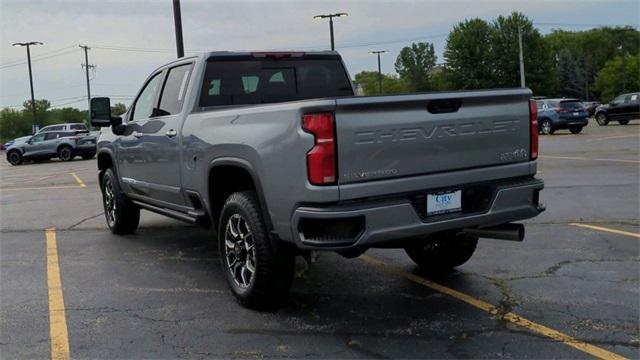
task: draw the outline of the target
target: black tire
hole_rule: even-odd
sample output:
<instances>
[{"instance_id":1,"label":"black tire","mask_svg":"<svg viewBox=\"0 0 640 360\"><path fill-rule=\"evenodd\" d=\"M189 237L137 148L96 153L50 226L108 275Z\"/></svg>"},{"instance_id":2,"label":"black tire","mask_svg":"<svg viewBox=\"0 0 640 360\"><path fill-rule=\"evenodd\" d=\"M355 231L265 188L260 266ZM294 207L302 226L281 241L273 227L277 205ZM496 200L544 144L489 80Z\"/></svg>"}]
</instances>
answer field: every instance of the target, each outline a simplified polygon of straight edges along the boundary
<instances>
[{"instance_id":1,"label":"black tire","mask_svg":"<svg viewBox=\"0 0 640 360\"><path fill-rule=\"evenodd\" d=\"M570 126L569 129L572 134L578 134L582 131L583 127L581 126Z\"/></svg>"},{"instance_id":2,"label":"black tire","mask_svg":"<svg viewBox=\"0 0 640 360\"><path fill-rule=\"evenodd\" d=\"M414 262L423 269L435 271L448 271L467 262L472 257L477 245L478 238L464 235L457 235L437 234L427 237L424 241L405 248L405 251Z\"/></svg>"},{"instance_id":3,"label":"black tire","mask_svg":"<svg viewBox=\"0 0 640 360\"><path fill-rule=\"evenodd\" d=\"M596 122L601 126L605 126L608 125L609 121L607 116L605 113L601 112L595 115Z\"/></svg>"},{"instance_id":4,"label":"black tire","mask_svg":"<svg viewBox=\"0 0 640 360\"><path fill-rule=\"evenodd\" d=\"M139 223L140 213L140 209L133 204L125 195L121 190L117 179L112 168L108 168L104 172L101 183L103 206L108 227L115 234L131 234L135 232Z\"/></svg>"},{"instance_id":5,"label":"black tire","mask_svg":"<svg viewBox=\"0 0 640 360\"><path fill-rule=\"evenodd\" d=\"M16 166L22 164L23 160L21 153L17 150L12 150L7 153L7 160L11 165Z\"/></svg>"},{"instance_id":6,"label":"black tire","mask_svg":"<svg viewBox=\"0 0 640 360\"><path fill-rule=\"evenodd\" d=\"M544 135L551 135L555 132L555 128L554 130L553 125L549 119L543 119L540 124L540 133Z\"/></svg>"},{"instance_id":7,"label":"black tire","mask_svg":"<svg viewBox=\"0 0 640 360\"><path fill-rule=\"evenodd\" d=\"M95 155L95 153L91 153L87 154L83 154L81 155L82 159L87 160L92 159Z\"/></svg>"},{"instance_id":8,"label":"black tire","mask_svg":"<svg viewBox=\"0 0 640 360\"><path fill-rule=\"evenodd\" d=\"M58 157L63 161L72 161L75 156L74 151L72 147L67 145L62 145L58 150Z\"/></svg>"},{"instance_id":9,"label":"black tire","mask_svg":"<svg viewBox=\"0 0 640 360\"><path fill-rule=\"evenodd\" d=\"M254 309L271 309L276 307L285 300L293 280L295 260L294 255L272 246L255 192L250 191L232 193L227 199L222 210L218 227L218 241L222 268L232 293L241 305Z\"/></svg>"},{"instance_id":10,"label":"black tire","mask_svg":"<svg viewBox=\"0 0 640 360\"><path fill-rule=\"evenodd\" d=\"M620 120L618 121L620 125L626 125L628 124L630 120Z\"/></svg>"}]
</instances>

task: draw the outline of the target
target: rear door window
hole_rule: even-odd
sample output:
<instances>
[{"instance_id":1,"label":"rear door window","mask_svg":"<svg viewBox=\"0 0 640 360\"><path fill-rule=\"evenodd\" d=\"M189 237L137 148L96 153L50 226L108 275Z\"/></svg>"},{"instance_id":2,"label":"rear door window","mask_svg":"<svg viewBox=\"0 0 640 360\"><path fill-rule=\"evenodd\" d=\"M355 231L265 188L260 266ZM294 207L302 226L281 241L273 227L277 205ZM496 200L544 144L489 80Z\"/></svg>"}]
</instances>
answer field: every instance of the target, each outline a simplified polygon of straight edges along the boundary
<instances>
[{"instance_id":1,"label":"rear door window","mask_svg":"<svg viewBox=\"0 0 640 360\"><path fill-rule=\"evenodd\" d=\"M73 130L87 130L87 129L86 125L82 124L72 124L71 126L70 124L70 129Z\"/></svg>"},{"instance_id":2,"label":"rear door window","mask_svg":"<svg viewBox=\"0 0 640 360\"><path fill-rule=\"evenodd\" d=\"M45 141L50 140L58 139L60 137L61 133L59 132L47 132L44 139Z\"/></svg>"},{"instance_id":3,"label":"rear door window","mask_svg":"<svg viewBox=\"0 0 640 360\"><path fill-rule=\"evenodd\" d=\"M159 116L163 116L177 114L181 112L185 98L184 98L187 87L190 74L192 68L192 64L178 66L170 69L165 82L161 97L158 113Z\"/></svg>"}]
</instances>

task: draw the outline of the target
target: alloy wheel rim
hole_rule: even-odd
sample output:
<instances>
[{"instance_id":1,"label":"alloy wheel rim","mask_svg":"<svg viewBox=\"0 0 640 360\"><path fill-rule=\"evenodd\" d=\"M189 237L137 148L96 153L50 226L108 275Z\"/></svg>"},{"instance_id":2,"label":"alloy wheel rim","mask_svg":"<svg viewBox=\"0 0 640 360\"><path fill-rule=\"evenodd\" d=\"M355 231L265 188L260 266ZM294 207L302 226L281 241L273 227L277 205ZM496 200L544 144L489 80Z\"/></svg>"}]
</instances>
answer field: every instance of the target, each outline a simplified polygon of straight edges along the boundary
<instances>
[{"instance_id":1,"label":"alloy wheel rim","mask_svg":"<svg viewBox=\"0 0 640 360\"><path fill-rule=\"evenodd\" d=\"M17 153L13 152L10 155L10 163L15 165L16 164L18 163L19 159L19 155Z\"/></svg>"},{"instance_id":2,"label":"alloy wheel rim","mask_svg":"<svg viewBox=\"0 0 640 360\"><path fill-rule=\"evenodd\" d=\"M546 135L547 134L550 132L551 127L549 122L545 120L543 123L543 131Z\"/></svg>"},{"instance_id":3,"label":"alloy wheel rim","mask_svg":"<svg viewBox=\"0 0 640 360\"><path fill-rule=\"evenodd\" d=\"M224 236L225 264L235 284L242 289L248 288L251 284L254 277L256 264L255 249L255 243L254 238L246 220L239 214L233 214L227 222Z\"/></svg>"},{"instance_id":4,"label":"alloy wheel rim","mask_svg":"<svg viewBox=\"0 0 640 360\"><path fill-rule=\"evenodd\" d=\"M69 159L70 153L69 149L65 148L64 147L61 151L61 156L62 160L66 160Z\"/></svg>"},{"instance_id":5,"label":"alloy wheel rim","mask_svg":"<svg viewBox=\"0 0 640 360\"><path fill-rule=\"evenodd\" d=\"M107 216L107 219L110 225L112 225L115 223L116 205L114 193L113 189L113 185L110 179L106 179L105 183L104 200L105 208Z\"/></svg>"}]
</instances>

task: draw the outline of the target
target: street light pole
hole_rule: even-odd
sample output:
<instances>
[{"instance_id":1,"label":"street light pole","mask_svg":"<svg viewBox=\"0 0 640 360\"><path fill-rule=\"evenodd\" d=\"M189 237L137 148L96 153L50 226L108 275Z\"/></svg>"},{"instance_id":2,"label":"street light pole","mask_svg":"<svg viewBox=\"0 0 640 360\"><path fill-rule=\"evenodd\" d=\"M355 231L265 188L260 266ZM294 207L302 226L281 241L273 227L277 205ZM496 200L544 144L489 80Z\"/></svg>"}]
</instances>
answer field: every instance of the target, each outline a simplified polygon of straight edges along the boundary
<instances>
[{"instance_id":1,"label":"street light pole","mask_svg":"<svg viewBox=\"0 0 640 360\"><path fill-rule=\"evenodd\" d=\"M382 94L382 81L381 64L381 60L380 58L381 54L385 54L389 52L386 50L378 50L376 51L369 51L369 54L376 55L377 55L378 72L378 76L379 94Z\"/></svg>"},{"instance_id":2,"label":"street light pole","mask_svg":"<svg viewBox=\"0 0 640 360\"><path fill-rule=\"evenodd\" d=\"M182 26L181 17L180 0L173 0L173 4L174 20L176 40L177 53L177 57L180 58L184 57L184 48L183 41Z\"/></svg>"},{"instance_id":3,"label":"street light pole","mask_svg":"<svg viewBox=\"0 0 640 360\"><path fill-rule=\"evenodd\" d=\"M317 19L322 19L329 18L330 35L331 45L331 50L334 51L335 49L334 35L333 20L334 17L339 17L348 16L348 14L346 13L335 13L333 14L325 14L317 15L312 18Z\"/></svg>"},{"instance_id":4,"label":"street light pole","mask_svg":"<svg viewBox=\"0 0 640 360\"><path fill-rule=\"evenodd\" d=\"M34 90L33 88L32 71L30 53L30 46L35 45L43 45L43 42L26 42L24 43L15 43L11 45L16 46L26 46L27 50L27 57L29 76L30 87L31 99L32 121L32 132L34 135L36 131L37 133L38 128L36 116L35 103Z\"/></svg>"},{"instance_id":5,"label":"street light pole","mask_svg":"<svg viewBox=\"0 0 640 360\"><path fill-rule=\"evenodd\" d=\"M519 51L520 78L521 88L525 88L525 79L524 66L523 51L522 36L521 29L519 26L518 29Z\"/></svg>"}]
</instances>

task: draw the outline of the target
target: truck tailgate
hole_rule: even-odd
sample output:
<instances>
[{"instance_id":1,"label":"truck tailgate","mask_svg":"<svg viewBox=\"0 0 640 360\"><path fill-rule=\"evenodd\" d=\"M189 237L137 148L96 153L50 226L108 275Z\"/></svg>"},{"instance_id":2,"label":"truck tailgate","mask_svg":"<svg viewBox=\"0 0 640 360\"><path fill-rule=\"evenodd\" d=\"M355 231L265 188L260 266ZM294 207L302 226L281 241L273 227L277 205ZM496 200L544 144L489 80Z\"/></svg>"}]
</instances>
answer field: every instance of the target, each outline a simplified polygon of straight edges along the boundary
<instances>
[{"instance_id":1,"label":"truck tailgate","mask_svg":"<svg viewBox=\"0 0 640 360\"><path fill-rule=\"evenodd\" d=\"M530 161L530 133L529 100L531 93L528 89L499 90L438 93L337 99L335 114L336 122L339 182L341 184L475 168Z\"/></svg>"}]
</instances>

